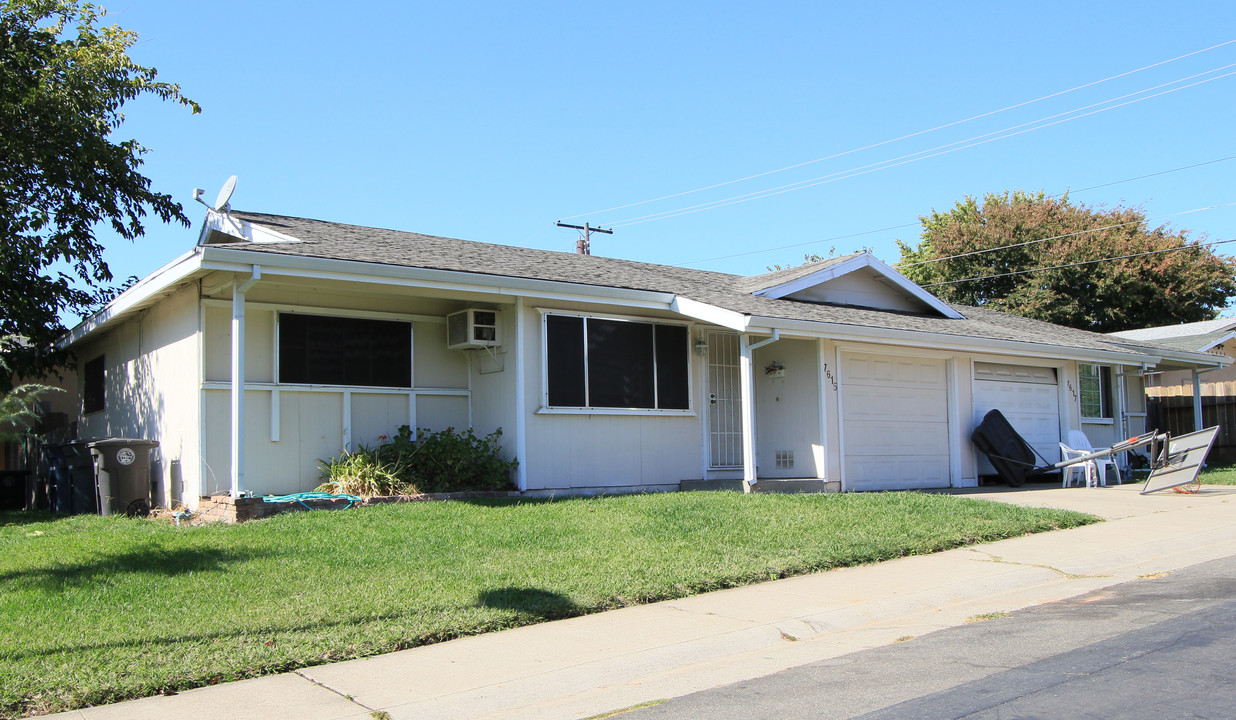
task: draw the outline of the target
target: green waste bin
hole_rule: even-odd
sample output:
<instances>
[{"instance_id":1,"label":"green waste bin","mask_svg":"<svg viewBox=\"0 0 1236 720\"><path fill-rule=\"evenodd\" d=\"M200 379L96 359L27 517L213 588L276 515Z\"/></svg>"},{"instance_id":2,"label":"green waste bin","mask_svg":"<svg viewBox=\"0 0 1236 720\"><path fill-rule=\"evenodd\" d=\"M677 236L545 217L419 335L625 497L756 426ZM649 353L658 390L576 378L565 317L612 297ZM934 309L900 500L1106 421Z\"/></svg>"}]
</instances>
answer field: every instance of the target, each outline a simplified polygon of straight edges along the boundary
<instances>
[{"instance_id":1,"label":"green waste bin","mask_svg":"<svg viewBox=\"0 0 1236 720\"><path fill-rule=\"evenodd\" d=\"M121 513L131 516L147 516L151 509L150 451L159 445L158 441L124 438L108 438L88 443L94 463L99 513L105 516Z\"/></svg>"}]
</instances>

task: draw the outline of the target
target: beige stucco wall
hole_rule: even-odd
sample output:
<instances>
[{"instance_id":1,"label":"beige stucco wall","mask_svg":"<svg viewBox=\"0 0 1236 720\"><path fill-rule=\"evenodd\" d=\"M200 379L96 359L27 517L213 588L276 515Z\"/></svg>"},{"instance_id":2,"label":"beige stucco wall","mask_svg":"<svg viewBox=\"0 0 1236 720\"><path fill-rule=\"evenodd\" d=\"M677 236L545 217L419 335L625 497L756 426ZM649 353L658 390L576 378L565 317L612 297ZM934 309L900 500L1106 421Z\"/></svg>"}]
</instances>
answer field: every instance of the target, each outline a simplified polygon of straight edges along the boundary
<instances>
[{"instance_id":1,"label":"beige stucco wall","mask_svg":"<svg viewBox=\"0 0 1236 720\"><path fill-rule=\"evenodd\" d=\"M530 305L524 309L525 385L525 418L527 438L526 467L528 490L594 492L635 488L652 489L676 489L680 480L700 478L702 425L700 415L699 374L702 360L691 354L692 389L690 414L661 415L644 413L627 415L581 414L555 414L544 412L542 314ZM668 313L639 313L602 306L560 302L540 303L543 310L585 312L600 316L619 316L682 321Z\"/></svg>"},{"instance_id":2,"label":"beige stucco wall","mask_svg":"<svg viewBox=\"0 0 1236 720\"><path fill-rule=\"evenodd\" d=\"M162 506L195 498L198 484L200 407L198 394L199 354L197 287L189 284L117 327L73 348L81 365L103 353L105 357L105 410L79 417L78 437L126 437L158 440L161 446L152 455L152 476L156 482L155 503ZM78 398L80 403L82 383L79 365Z\"/></svg>"},{"instance_id":3,"label":"beige stucco wall","mask_svg":"<svg viewBox=\"0 0 1236 720\"><path fill-rule=\"evenodd\" d=\"M461 302L419 297L406 292L349 292L273 282L256 284L245 296L245 475L243 488L259 494L285 494L308 491L319 484L320 461L339 455L346 448L378 444L382 435L392 436L402 424L435 430L469 427L470 415L468 355L446 349L445 314L466 307ZM334 386L305 386L277 383L276 317L279 311L346 316L353 311L359 316L411 320L413 331L413 390L388 390ZM202 494L227 492L231 485L231 306L230 287L204 304L204 373L202 386L206 418Z\"/></svg>"},{"instance_id":4,"label":"beige stucco wall","mask_svg":"<svg viewBox=\"0 0 1236 720\"><path fill-rule=\"evenodd\" d=\"M821 415L819 409L819 341L810 339L784 339L755 350L753 358L755 403L757 422L757 446L756 461L759 478L815 478L824 476L824 455L821 432ZM778 468L776 461L777 451L793 453L793 468ZM767 371L774 363L783 367L781 377L770 376Z\"/></svg>"}]
</instances>

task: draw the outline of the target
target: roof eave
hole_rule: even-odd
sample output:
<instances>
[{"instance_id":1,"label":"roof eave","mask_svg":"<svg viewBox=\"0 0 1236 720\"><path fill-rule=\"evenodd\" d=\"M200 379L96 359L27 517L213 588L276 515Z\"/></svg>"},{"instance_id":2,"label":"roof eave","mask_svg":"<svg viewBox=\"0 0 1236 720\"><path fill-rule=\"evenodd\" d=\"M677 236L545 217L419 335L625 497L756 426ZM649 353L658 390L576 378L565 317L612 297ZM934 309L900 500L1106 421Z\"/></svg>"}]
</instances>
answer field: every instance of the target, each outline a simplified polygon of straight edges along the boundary
<instances>
[{"instance_id":1,"label":"roof eave","mask_svg":"<svg viewBox=\"0 0 1236 720\"><path fill-rule=\"evenodd\" d=\"M56 346L61 349L69 347L90 335L111 326L133 312L153 302L156 298L202 270L202 256L197 247L165 265L127 289L102 308L80 322L58 340Z\"/></svg>"}]
</instances>

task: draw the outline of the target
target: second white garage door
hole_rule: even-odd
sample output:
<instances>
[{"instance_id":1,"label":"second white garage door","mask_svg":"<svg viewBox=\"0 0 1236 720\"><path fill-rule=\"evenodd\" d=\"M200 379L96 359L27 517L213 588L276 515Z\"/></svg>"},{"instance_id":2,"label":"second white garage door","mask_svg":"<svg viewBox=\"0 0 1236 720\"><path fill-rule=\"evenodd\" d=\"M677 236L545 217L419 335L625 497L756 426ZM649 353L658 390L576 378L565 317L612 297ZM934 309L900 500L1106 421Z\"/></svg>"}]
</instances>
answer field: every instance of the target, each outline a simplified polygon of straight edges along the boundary
<instances>
[{"instance_id":1,"label":"second white garage door","mask_svg":"<svg viewBox=\"0 0 1236 720\"><path fill-rule=\"evenodd\" d=\"M874 354L843 353L841 357L842 441L845 490L881 490L949 487L950 481L947 374L945 360Z\"/></svg>"},{"instance_id":2,"label":"second white garage door","mask_svg":"<svg viewBox=\"0 0 1236 720\"><path fill-rule=\"evenodd\" d=\"M1054 463L1060 459L1059 443L1060 437L1059 399L1056 370L1052 368L975 362L974 391L974 422L976 426L991 409L999 409L1016 431L1037 451L1046 459ZM978 460L979 475L996 474L983 453L976 453Z\"/></svg>"}]
</instances>

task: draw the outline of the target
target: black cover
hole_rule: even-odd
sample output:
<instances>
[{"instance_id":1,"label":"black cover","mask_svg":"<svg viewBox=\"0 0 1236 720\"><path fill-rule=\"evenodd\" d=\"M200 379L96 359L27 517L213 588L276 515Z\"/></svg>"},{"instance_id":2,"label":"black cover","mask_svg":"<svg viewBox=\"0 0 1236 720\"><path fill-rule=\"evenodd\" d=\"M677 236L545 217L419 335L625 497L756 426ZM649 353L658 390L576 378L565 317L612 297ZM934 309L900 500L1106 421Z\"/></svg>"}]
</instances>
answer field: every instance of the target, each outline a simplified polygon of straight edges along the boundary
<instances>
[{"instance_id":1,"label":"black cover","mask_svg":"<svg viewBox=\"0 0 1236 720\"><path fill-rule=\"evenodd\" d=\"M1039 474L1047 468L1036 468L1036 454L1030 446L1016 431L999 410L993 409L985 415L984 419L972 432L972 441L979 450L985 454L1001 478L1013 487L1021 487L1028 475Z\"/></svg>"}]
</instances>

